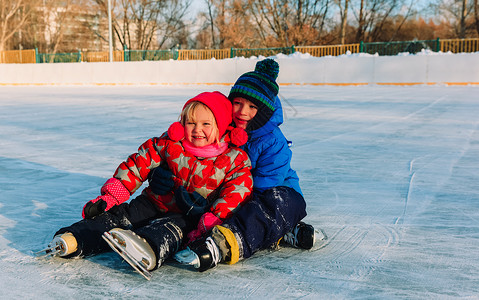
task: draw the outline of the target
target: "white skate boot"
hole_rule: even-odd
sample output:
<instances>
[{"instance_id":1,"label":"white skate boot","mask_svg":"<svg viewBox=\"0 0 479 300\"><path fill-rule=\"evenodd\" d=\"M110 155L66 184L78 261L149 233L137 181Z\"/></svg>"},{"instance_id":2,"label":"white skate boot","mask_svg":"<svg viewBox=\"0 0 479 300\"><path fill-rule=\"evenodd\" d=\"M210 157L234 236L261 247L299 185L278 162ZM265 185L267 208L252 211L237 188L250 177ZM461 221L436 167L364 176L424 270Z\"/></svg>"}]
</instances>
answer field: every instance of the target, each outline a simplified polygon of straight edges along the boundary
<instances>
[{"instance_id":1,"label":"white skate boot","mask_svg":"<svg viewBox=\"0 0 479 300\"><path fill-rule=\"evenodd\" d=\"M152 279L149 271L153 270L157 265L155 253L147 241L130 230L126 230L118 228L115 228L103 234L103 238L113 250L121 256L137 271L148 280Z\"/></svg>"}]
</instances>

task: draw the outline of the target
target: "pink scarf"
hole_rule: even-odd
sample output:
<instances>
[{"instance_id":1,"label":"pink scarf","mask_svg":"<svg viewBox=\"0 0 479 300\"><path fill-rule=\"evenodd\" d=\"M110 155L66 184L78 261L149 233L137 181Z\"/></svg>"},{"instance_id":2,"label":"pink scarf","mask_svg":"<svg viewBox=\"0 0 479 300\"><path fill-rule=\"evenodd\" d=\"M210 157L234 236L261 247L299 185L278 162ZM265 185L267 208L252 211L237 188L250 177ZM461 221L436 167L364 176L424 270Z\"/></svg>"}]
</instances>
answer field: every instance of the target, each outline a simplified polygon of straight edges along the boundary
<instances>
[{"instance_id":1,"label":"pink scarf","mask_svg":"<svg viewBox=\"0 0 479 300\"><path fill-rule=\"evenodd\" d=\"M208 158L214 157L219 155L223 153L228 147L228 144L224 142L220 142L219 145L215 143L202 147L197 147L185 139L184 138L181 142L186 151L187 151L197 157Z\"/></svg>"}]
</instances>

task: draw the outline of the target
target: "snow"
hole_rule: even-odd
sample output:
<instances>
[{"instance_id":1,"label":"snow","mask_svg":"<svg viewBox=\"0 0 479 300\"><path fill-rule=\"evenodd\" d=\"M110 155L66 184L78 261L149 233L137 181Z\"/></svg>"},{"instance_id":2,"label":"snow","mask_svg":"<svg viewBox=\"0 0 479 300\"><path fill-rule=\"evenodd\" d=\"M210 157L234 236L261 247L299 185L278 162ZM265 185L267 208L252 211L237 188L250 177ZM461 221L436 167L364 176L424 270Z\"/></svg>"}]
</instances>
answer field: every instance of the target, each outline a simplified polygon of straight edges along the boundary
<instances>
[{"instance_id":1,"label":"snow","mask_svg":"<svg viewBox=\"0 0 479 300\"><path fill-rule=\"evenodd\" d=\"M147 282L113 252L85 259L37 259L32 253L47 245L55 231L80 219L83 204L98 195L101 186L121 162L148 138L161 134L176 119L185 100L203 91L218 90L228 94L229 87L207 85L177 86L0 86L0 288L3 298L45 299L162 298L200 298L348 299L355 298L380 299L434 299L477 298L479 294L479 197L477 186L479 180L479 87L434 85L402 86L282 86L280 91L285 112L284 134L293 141L293 166L298 172L308 208L307 222L325 231L329 238L309 251L287 248L276 251L263 251L233 266L223 265L202 274L171 262L153 272L153 279Z\"/></svg>"},{"instance_id":2,"label":"snow","mask_svg":"<svg viewBox=\"0 0 479 300\"><path fill-rule=\"evenodd\" d=\"M404 53L396 56L382 56L363 53L335 56L315 57L297 52L290 55L279 54L274 57L281 66L277 82L283 85L327 85L408 84L479 84L479 52L455 54L449 53L437 53L425 50L414 55ZM256 63L264 56L247 58L241 57L226 59L197 60L99 63L15 64L0 64L0 85L168 85L189 84L232 85L241 74L253 70Z\"/></svg>"}]
</instances>

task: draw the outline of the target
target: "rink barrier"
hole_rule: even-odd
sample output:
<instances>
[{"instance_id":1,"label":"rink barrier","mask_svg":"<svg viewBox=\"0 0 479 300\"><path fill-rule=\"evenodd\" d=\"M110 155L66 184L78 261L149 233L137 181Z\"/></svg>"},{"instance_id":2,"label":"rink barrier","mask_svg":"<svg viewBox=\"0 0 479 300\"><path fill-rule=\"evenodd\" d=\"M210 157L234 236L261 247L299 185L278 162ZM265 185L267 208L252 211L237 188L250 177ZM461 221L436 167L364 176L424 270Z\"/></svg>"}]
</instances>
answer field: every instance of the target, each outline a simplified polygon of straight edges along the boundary
<instances>
[{"instance_id":1,"label":"rink barrier","mask_svg":"<svg viewBox=\"0 0 479 300\"><path fill-rule=\"evenodd\" d=\"M0 83L0 86L191 86L189 85L198 86L232 86L234 83L144 83L140 84L126 83L70 83L66 84L52 83ZM424 85L433 86L437 85L452 86L479 86L479 82L445 82L413 83L396 83L392 82L390 83L282 83L278 86L334 86L338 87L353 86L369 86L373 85L384 86L419 86Z\"/></svg>"},{"instance_id":2,"label":"rink barrier","mask_svg":"<svg viewBox=\"0 0 479 300\"><path fill-rule=\"evenodd\" d=\"M281 85L333 85L338 86L375 84L380 85L419 85L423 84L474 85L479 84L479 53L463 53L459 54L412 55L402 56L353 56L294 58L288 57L276 58L281 67L277 81ZM254 69L257 59L235 59L222 60L158 61L141 62L87 63L74 64L68 63L46 64L0 64L0 85L193 85L232 85L239 76Z\"/></svg>"}]
</instances>

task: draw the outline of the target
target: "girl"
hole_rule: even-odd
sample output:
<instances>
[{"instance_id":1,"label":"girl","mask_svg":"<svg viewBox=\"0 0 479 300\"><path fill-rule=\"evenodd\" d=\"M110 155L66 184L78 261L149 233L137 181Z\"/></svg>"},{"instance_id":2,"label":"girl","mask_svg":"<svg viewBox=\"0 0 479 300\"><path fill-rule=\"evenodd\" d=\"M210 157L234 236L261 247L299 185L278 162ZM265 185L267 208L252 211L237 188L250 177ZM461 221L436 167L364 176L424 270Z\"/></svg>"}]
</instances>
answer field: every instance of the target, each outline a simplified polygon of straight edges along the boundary
<instances>
[{"instance_id":1,"label":"girl","mask_svg":"<svg viewBox=\"0 0 479 300\"><path fill-rule=\"evenodd\" d=\"M254 192L252 200L225 222L214 227L209 236L191 244L187 249L177 253L175 257L181 263L193 265L201 271L214 267L219 262L233 264L242 259L247 258L257 251L275 245L282 239L292 246L305 249L311 249L315 241L314 227L299 221L306 217L306 204L302 195L297 174L290 166L292 154L287 141L279 127L283 123L282 106L277 96L279 89L276 80L279 70L279 64L270 58L257 63L254 71L246 73L239 77L228 95L233 104L233 120L237 128L244 128L249 134L248 142L243 146L251 161L254 186ZM188 235L194 239L199 235Z\"/></svg>"},{"instance_id":2,"label":"girl","mask_svg":"<svg viewBox=\"0 0 479 300\"><path fill-rule=\"evenodd\" d=\"M140 146L138 152L129 156L127 160L121 163L112 177L102 187L100 196L86 203L82 213L84 219L70 226L59 230L45 252L64 257L81 257L96 254L110 249L101 235L120 254L130 251L128 262L134 266L149 270L159 267L162 262L177 251L182 242L184 232L199 227L210 229L232 215L237 209L249 199L252 189L251 163L245 152L231 144L239 146L246 142L247 136L243 130L230 128L232 107L230 101L222 94L218 92L200 94L186 102L181 113L180 122L173 123L164 135L150 139ZM158 195L149 187L145 188L139 196L128 203L124 203L149 177L155 168L168 170L174 175L171 191ZM143 248L140 244L144 238L149 242Z\"/></svg>"}]
</instances>

